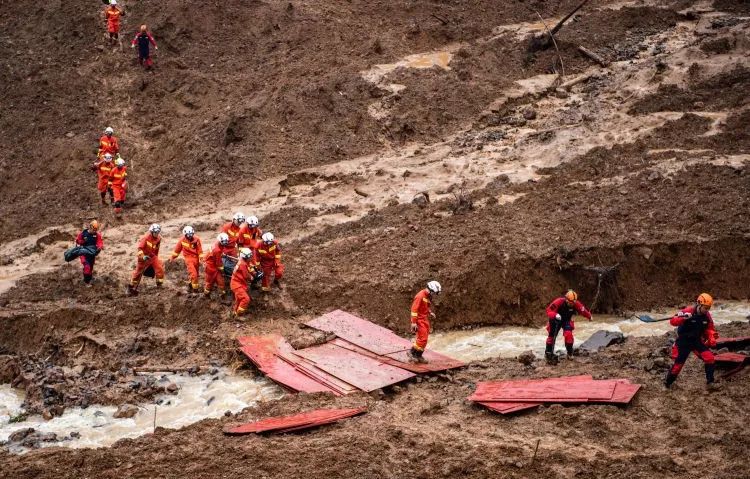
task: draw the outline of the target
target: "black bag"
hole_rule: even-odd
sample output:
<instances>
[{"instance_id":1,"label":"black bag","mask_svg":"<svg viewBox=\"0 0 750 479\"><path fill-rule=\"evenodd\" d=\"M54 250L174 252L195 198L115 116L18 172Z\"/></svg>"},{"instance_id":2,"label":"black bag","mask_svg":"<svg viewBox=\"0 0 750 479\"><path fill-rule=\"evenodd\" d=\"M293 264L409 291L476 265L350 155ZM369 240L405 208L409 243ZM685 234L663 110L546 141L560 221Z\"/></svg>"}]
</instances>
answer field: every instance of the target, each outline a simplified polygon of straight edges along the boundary
<instances>
[{"instance_id":1,"label":"black bag","mask_svg":"<svg viewBox=\"0 0 750 479\"><path fill-rule=\"evenodd\" d=\"M76 246L69 249L64 252L64 259L67 263L81 256L84 255L96 256L98 253L96 246Z\"/></svg>"}]
</instances>

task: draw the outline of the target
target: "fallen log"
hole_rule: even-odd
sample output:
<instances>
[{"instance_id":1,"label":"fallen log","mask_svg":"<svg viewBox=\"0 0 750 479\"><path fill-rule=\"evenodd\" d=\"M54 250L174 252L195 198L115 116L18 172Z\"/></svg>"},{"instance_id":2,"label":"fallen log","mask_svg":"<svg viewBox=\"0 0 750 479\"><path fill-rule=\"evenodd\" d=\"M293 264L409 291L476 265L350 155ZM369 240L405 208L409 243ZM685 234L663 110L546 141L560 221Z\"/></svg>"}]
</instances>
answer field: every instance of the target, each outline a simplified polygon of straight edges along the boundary
<instances>
[{"instance_id":1,"label":"fallen log","mask_svg":"<svg viewBox=\"0 0 750 479\"><path fill-rule=\"evenodd\" d=\"M591 59L603 67L607 67L609 64L609 62L599 55L589 50L582 46L578 46L578 50L587 57Z\"/></svg>"}]
</instances>

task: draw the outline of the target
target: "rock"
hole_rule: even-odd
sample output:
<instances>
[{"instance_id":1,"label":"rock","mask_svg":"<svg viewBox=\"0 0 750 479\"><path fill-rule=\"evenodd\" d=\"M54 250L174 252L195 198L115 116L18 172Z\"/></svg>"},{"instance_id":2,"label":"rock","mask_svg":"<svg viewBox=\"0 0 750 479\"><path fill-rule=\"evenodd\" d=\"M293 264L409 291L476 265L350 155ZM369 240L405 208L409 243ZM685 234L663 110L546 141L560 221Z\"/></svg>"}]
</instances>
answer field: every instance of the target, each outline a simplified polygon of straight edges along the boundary
<instances>
[{"instance_id":1,"label":"rock","mask_svg":"<svg viewBox=\"0 0 750 479\"><path fill-rule=\"evenodd\" d=\"M662 178L662 174L660 172L656 171L652 171L647 178L649 182L650 181L655 181Z\"/></svg>"},{"instance_id":2,"label":"rock","mask_svg":"<svg viewBox=\"0 0 750 479\"><path fill-rule=\"evenodd\" d=\"M412 203L415 204L421 208L423 208L427 206L430 202L429 194L426 192L420 192L412 199Z\"/></svg>"},{"instance_id":3,"label":"rock","mask_svg":"<svg viewBox=\"0 0 750 479\"><path fill-rule=\"evenodd\" d=\"M42 417L46 420L51 420L53 417L52 413L47 409L45 409L42 413Z\"/></svg>"},{"instance_id":4,"label":"rock","mask_svg":"<svg viewBox=\"0 0 750 479\"><path fill-rule=\"evenodd\" d=\"M645 370L655 372L668 369L670 366L667 360L662 357L658 357L653 360L648 364L646 365Z\"/></svg>"},{"instance_id":5,"label":"rock","mask_svg":"<svg viewBox=\"0 0 750 479\"><path fill-rule=\"evenodd\" d=\"M75 137L75 133L71 132L67 132L65 136L68 138L72 138Z\"/></svg>"},{"instance_id":6,"label":"rock","mask_svg":"<svg viewBox=\"0 0 750 479\"><path fill-rule=\"evenodd\" d=\"M179 388L175 383L171 382L165 387L165 389L166 391L172 393L172 394L176 394L178 392Z\"/></svg>"},{"instance_id":7,"label":"rock","mask_svg":"<svg viewBox=\"0 0 750 479\"><path fill-rule=\"evenodd\" d=\"M640 255L644 257L644 259L649 260L653 253L653 250L647 247L643 246L635 249L636 252Z\"/></svg>"},{"instance_id":8,"label":"rock","mask_svg":"<svg viewBox=\"0 0 750 479\"><path fill-rule=\"evenodd\" d=\"M35 432L35 428L23 428L12 433L9 437L9 442L20 442L26 438L26 437Z\"/></svg>"},{"instance_id":9,"label":"rock","mask_svg":"<svg viewBox=\"0 0 750 479\"><path fill-rule=\"evenodd\" d=\"M529 350L518 355L516 359L522 364L528 366L532 365L536 358L535 353L534 355L533 351Z\"/></svg>"},{"instance_id":10,"label":"rock","mask_svg":"<svg viewBox=\"0 0 750 479\"><path fill-rule=\"evenodd\" d=\"M75 431L74 431L70 433L70 437L73 439L79 439L81 436L79 432Z\"/></svg>"},{"instance_id":11,"label":"rock","mask_svg":"<svg viewBox=\"0 0 750 479\"><path fill-rule=\"evenodd\" d=\"M0 358L0 383L12 383L20 373L20 366L17 358L13 357L9 355L2 355Z\"/></svg>"},{"instance_id":12,"label":"rock","mask_svg":"<svg viewBox=\"0 0 750 479\"><path fill-rule=\"evenodd\" d=\"M118 408L113 415L113 417L118 419L121 418L131 418L137 414L139 410L137 406L130 404L121 404Z\"/></svg>"},{"instance_id":13,"label":"rock","mask_svg":"<svg viewBox=\"0 0 750 479\"><path fill-rule=\"evenodd\" d=\"M523 109L522 113L523 117L527 120L532 120L536 118L537 114L536 110L532 107L528 106Z\"/></svg>"}]
</instances>

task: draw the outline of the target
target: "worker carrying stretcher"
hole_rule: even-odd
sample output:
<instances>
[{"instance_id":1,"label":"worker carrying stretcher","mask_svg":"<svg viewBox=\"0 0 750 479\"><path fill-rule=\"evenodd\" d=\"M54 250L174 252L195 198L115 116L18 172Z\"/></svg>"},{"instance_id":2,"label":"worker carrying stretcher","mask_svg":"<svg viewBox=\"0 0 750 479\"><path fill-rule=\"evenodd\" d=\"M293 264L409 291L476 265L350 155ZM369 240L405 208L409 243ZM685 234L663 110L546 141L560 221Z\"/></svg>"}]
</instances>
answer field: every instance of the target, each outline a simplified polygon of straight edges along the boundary
<instances>
[{"instance_id":1,"label":"worker carrying stretcher","mask_svg":"<svg viewBox=\"0 0 750 479\"><path fill-rule=\"evenodd\" d=\"M704 362L705 373L707 386L709 390L718 388L714 381L715 356L708 348L715 347L718 336L711 313L709 311L713 303L713 298L707 293L702 293L697 298L694 304L683 309L670 319L670 325L677 327L677 337L672 349L672 356L674 362L665 379L665 385L668 389L677 378L691 352L692 352Z\"/></svg>"},{"instance_id":2,"label":"worker carrying stretcher","mask_svg":"<svg viewBox=\"0 0 750 479\"><path fill-rule=\"evenodd\" d=\"M568 359L572 359L574 350L573 347L574 341L573 330L576 328L572 317L579 314L591 321L593 316L578 299L577 293L572 290L568 290L565 295L554 300L550 303L546 310L548 321L547 329L548 335L546 340L545 357L548 362L556 362L556 357L554 354L554 345L559 331L562 330Z\"/></svg>"},{"instance_id":3,"label":"worker carrying stretcher","mask_svg":"<svg viewBox=\"0 0 750 479\"><path fill-rule=\"evenodd\" d=\"M441 293L442 288L439 282L435 281L429 281L426 288L419 291L412 302L411 311L411 332L416 334L414 342L409 352L409 357L411 361L426 363L427 361L423 356L428 340L429 334L432 329L430 319L435 317L432 305L433 298Z\"/></svg>"}]
</instances>

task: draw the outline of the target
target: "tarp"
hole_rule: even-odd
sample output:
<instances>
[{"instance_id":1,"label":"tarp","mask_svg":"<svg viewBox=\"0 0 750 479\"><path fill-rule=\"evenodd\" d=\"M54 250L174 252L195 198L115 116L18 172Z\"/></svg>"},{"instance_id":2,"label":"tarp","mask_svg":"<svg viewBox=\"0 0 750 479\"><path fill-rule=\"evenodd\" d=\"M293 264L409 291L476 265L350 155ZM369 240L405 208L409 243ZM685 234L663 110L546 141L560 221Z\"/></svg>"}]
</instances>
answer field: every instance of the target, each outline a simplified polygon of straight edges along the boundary
<instances>
[{"instance_id":1,"label":"tarp","mask_svg":"<svg viewBox=\"0 0 750 479\"><path fill-rule=\"evenodd\" d=\"M351 408L347 409L321 409L309 411L293 415L268 418L261 420L237 426L228 426L224 428L224 433L228 435L240 435L252 433L272 432L277 432L281 433L305 429L335 422L342 419L355 416L366 412L366 408Z\"/></svg>"},{"instance_id":2,"label":"tarp","mask_svg":"<svg viewBox=\"0 0 750 479\"><path fill-rule=\"evenodd\" d=\"M616 332L601 330L597 331L590 337L580 345L579 349L594 352L607 347L612 344L620 343L624 341L624 335L620 332Z\"/></svg>"}]
</instances>

